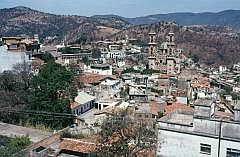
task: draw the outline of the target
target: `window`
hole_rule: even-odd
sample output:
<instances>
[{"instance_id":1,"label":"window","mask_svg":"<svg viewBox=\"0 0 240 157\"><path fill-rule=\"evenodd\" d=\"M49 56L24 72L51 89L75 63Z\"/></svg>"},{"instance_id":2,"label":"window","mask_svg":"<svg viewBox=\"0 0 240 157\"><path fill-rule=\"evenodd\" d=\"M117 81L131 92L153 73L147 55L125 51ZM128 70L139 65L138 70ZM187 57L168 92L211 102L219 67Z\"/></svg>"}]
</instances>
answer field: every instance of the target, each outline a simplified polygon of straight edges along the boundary
<instances>
[{"instance_id":1,"label":"window","mask_svg":"<svg viewBox=\"0 0 240 157\"><path fill-rule=\"evenodd\" d=\"M200 147L200 153L206 154L210 155L211 153L211 145L207 144L202 144L201 142Z\"/></svg>"},{"instance_id":2,"label":"window","mask_svg":"<svg viewBox=\"0 0 240 157\"><path fill-rule=\"evenodd\" d=\"M151 56L153 53L153 47L151 47Z\"/></svg>"},{"instance_id":3,"label":"window","mask_svg":"<svg viewBox=\"0 0 240 157\"><path fill-rule=\"evenodd\" d=\"M227 157L240 157L240 150L235 149L227 148Z\"/></svg>"}]
</instances>

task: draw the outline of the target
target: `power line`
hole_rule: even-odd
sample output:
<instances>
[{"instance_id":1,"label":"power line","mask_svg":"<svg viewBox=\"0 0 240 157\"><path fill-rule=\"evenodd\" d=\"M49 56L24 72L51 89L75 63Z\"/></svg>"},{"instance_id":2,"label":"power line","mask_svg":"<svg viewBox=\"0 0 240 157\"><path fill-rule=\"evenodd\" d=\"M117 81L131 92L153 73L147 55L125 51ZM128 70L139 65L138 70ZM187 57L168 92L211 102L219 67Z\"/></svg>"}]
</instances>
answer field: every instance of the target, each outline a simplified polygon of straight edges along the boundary
<instances>
[{"instance_id":1,"label":"power line","mask_svg":"<svg viewBox=\"0 0 240 157\"><path fill-rule=\"evenodd\" d=\"M0 109L0 114L12 113L15 114L15 113L18 114L31 115L42 116L46 116L46 117L50 116L58 118L67 118L71 119L73 118L77 118L77 116L73 114L63 113L58 113L50 112L40 111L24 110L26 111L14 109Z\"/></svg>"}]
</instances>

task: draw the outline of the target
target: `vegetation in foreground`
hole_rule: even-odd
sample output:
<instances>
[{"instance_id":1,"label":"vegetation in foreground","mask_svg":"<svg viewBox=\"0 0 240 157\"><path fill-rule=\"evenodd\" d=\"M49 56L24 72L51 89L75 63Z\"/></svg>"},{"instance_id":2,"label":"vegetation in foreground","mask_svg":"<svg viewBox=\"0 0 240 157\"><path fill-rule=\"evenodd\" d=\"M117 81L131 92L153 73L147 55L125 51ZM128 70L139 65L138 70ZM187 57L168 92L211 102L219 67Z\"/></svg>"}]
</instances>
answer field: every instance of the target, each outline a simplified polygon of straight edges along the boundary
<instances>
[{"instance_id":1,"label":"vegetation in foreground","mask_svg":"<svg viewBox=\"0 0 240 157\"><path fill-rule=\"evenodd\" d=\"M148 154L154 150L155 150L156 136L154 129L149 126L148 126L142 121L136 121L130 117L129 117L127 113L129 111L123 111L107 118L103 123L101 126L100 138L99 139L100 147L98 150L98 154L99 156L130 157L134 157L139 155L140 154L144 156L148 155Z\"/></svg>"},{"instance_id":2,"label":"vegetation in foreground","mask_svg":"<svg viewBox=\"0 0 240 157\"><path fill-rule=\"evenodd\" d=\"M15 108L24 112L27 111L31 111L31 114L23 114L19 113L3 114L0 115L0 120L8 123L26 126L44 126L44 128L61 129L71 124L72 120L71 118L65 118L64 116L56 118L50 113L62 113L71 114L70 103L74 98L77 94L77 89L75 85L74 78L74 74L63 66L54 62L54 59L47 53L43 57L46 63L42 66L38 75L34 76L30 75L29 71L24 68L17 68L20 70L6 71L0 75L1 80L0 81L0 93L1 95L0 100L0 104L2 108ZM12 100L10 102L8 98Z\"/></svg>"},{"instance_id":3,"label":"vegetation in foreground","mask_svg":"<svg viewBox=\"0 0 240 157\"><path fill-rule=\"evenodd\" d=\"M19 136L15 136L10 138L9 138L6 143L5 145L4 143L4 145L0 147L0 157L24 157L24 152L21 151L31 144L30 138L27 136L23 136L17 137Z\"/></svg>"}]
</instances>

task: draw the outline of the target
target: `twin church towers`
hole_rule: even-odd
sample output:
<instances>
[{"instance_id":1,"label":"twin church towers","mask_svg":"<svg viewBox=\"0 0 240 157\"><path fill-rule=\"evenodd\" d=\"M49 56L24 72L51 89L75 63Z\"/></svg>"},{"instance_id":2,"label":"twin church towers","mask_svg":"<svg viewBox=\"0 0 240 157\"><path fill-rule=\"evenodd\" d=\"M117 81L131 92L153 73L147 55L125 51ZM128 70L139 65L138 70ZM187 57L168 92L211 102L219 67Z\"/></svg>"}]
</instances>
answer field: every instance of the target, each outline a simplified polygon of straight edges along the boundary
<instances>
[{"instance_id":1,"label":"twin church towers","mask_svg":"<svg viewBox=\"0 0 240 157\"><path fill-rule=\"evenodd\" d=\"M160 70L162 74L163 73L165 74L174 75L180 73L181 67L181 60L182 50L176 48L175 39L174 33L172 32L168 33L165 39L165 42L164 42L159 46L157 42L157 34L153 32L149 33L149 41L148 45L149 45L148 51L148 55L149 67L151 69Z\"/></svg>"}]
</instances>

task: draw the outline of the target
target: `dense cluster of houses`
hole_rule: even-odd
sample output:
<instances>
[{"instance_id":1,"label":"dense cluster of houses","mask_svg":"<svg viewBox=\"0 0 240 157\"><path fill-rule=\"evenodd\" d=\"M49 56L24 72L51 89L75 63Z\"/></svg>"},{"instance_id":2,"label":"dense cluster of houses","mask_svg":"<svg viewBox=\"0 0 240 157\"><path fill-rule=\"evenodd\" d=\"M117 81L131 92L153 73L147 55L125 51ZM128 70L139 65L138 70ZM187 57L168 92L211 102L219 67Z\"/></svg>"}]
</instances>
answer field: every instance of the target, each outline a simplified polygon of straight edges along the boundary
<instances>
[{"instance_id":1,"label":"dense cluster of houses","mask_svg":"<svg viewBox=\"0 0 240 157\"><path fill-rule=\"evenodd\" d=\"M33 52L37 53L48 52L52 54L57 62L69 68L73 68L77 70L78 94L74 101L70 104L73 114L77 115L84 122L75 127L81 130L86 126L96 132L106 117L113 115L116 111L128 109L133 110L132 115L137 122L141 121L148 126L157 130L158 138L156 154L159 156L176 156L175 152L178 152L177 156L204 156L221 157L240 156L240 125L239 102L231 93L239 94L240 90L239 82L240 80L240 64L235 64L231 70L225 66L221 66L217 68L212 68L194 63L192 60L184 56L182 50L178 49L172 32L166 35L166 41L159 45L156 40L156 34L152 32L149 35L150 39L148 47L133 44L136 39L128 39L116 41L105 40L92 43L90 47L82 45L59 45L55 47L42 47L38 51L39 46L35 47L37 39L30 42L26 39L18 38L3 38L3 45L0 49L0 53L11 54L32 52L29 58L33 72L36 76L43 63L40 59L32 57ZM72 144L70 139L61 145L70 151L76 151L74 147L69 147L65 144ZM149 73L142 73L142 71L147 68L156 71ZM32 49L27 49L30 43L38 50ZM130 67L137 71L132 71L123 72ZM84 151L84 148L79 147L78 151ZM17 52L12 52L13 48ZM64 51L67 47L68 51Z\"/></svg>"}]
</instances>

